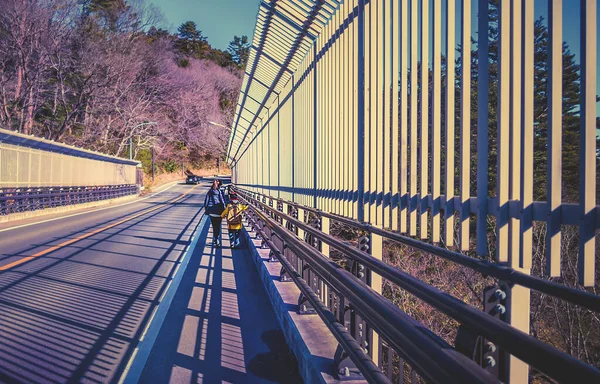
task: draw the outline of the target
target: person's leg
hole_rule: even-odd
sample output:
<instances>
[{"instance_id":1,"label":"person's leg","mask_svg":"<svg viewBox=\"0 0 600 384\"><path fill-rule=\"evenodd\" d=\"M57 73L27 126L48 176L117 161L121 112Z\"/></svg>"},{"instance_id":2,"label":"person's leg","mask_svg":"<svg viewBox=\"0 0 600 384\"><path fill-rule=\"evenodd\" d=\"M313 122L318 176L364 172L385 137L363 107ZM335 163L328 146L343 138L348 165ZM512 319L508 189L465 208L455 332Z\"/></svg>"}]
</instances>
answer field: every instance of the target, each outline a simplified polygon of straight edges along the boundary
<instances>
[{"instance_id":1,"label":"person's leg","mask_svg":"<svg viewBox=\"0 0 600 384\"><path fill-rule=\"evenodd\" d=\"M220 218L212 216L208 216L210 217L211 224L213 231L213 239L212 244L215 245L216 245L219 231L220 231Z\"/></svg>"},{"instance_id":2,"label":"person's leg","mask_svg":"<svg viewBox=\"0 0 600 384\"><path fill-rule=\"evenodd\" d=\"M220 247L221 245L221 241L220 237L221 231L221 225L222 219L221 217L217 217L215 223L217 224L217 228L215 229L217 246Z\"/></svg>"},{"instance_id":3,"label":"person's leg","mask_svg":"<svg viewBox=\"0 0 600 384\"><path fill-rule=\"evenodd\" d=\"M239 247L240 245L240 231L239 229L234 231L235 245L235 247Z\"/></svg>"},{"instance_id":4,"label":"person's leg","mask_svg":"<svg viewBox=\"0 0 600 384\"><path fill-rule=\"evenodd\" d=\"M233 248L235 245L235 230L229 229L229 234L230 248Z\"/></svg>"}]
</instances>

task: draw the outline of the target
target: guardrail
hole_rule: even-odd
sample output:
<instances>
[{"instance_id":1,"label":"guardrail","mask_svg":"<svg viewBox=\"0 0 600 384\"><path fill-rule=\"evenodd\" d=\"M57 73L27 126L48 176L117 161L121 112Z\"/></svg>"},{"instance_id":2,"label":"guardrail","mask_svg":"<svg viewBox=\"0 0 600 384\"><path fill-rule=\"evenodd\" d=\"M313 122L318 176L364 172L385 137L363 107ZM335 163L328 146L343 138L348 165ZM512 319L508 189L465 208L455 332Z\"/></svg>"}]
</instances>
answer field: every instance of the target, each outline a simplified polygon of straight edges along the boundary
<instances>
[{"instance_id":1,"label":"guardrail","mask_svg":"<svg viewBox=\"0 0 600 384\"><path fill-rule=\"evenodd\" d=\"M111 185L108 186L55 187L15 188L0 188L0 215L6 215L14 213L31 211L78 204L127 196L139 193L137 185Z\"/></svg>"},{"instance_id":2,"label":"guardrail","mask_svg":"<svg viewBox=\"0 0 600 384\"><path fill-rule=\"evenodd\" d=\"M375 361L388 380L401 378L406 381L421 382L423 378L435 382L497 382L503 375L500 363L513 355L545 374L561 382L572 381L575 377L580 382L600 382L600 371L517 329L506 323L506 301L510 299L510 286L517 284L567 300L597 312L600 312L600 297L520 273L509 268L474 259L362 223L268 196L234 187L243 200L250 205L248 220L283 266L282 280L289 278L298 284L302 293L299 303L300 311L304 313L315 312L321 316L357 369L354 373L360 372L372 382L384 382L364 360L364 354ZM370 255L369 238L375 234L455 262L501 281L499 286L488 289L483 312ZM369 284L374 274L381 276L454 319L479 337L481 351L474 361L461 354L371 288ZM321 223L324 218L336 220L366 232L356 248L321 231ZM325 244L340 251L351 266L347 270L319 252ZM341 358L337 365L348 375L348 359ZM405 363L413 369L409 374L405 370ZM298 214L300 210L307 212L299 219Z\"/></svg>"}]
</instances>

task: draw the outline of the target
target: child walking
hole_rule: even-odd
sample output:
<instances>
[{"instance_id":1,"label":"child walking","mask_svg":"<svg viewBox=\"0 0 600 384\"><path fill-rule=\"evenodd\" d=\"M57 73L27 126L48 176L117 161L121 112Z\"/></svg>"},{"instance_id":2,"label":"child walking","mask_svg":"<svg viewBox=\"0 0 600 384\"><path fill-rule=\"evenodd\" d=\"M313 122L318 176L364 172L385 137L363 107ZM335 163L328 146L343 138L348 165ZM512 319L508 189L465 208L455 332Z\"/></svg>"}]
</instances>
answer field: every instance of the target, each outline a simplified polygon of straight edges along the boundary
<instances>
[{"instance_id":1,"label":"child walking","mask_svg":"<svg viewBox=\"0 0 600 384\"><path fill-rule=\"evenodd\" d=\"M221 217L227 219L230 243L230 248L235 248L239 247L240 243L240 231L242 227L242 217L241 213L249 207L239 203L237 195L235 193L231 193L229 197L230 201L223 212L222 211Z\"/></svg>"}]
</instances>

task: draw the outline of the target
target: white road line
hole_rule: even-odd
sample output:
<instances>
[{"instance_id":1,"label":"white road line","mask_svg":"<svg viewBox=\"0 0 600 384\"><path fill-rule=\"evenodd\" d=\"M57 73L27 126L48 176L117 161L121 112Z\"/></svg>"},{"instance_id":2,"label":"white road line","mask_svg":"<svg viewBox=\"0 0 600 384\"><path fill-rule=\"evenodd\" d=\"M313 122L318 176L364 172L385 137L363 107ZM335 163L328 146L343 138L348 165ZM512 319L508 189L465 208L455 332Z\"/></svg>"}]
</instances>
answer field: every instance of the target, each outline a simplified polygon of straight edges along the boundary
<instances>
[{"instance_id":1,"label":"white road line","mask_svg":"<svg viewBox=\"0 0 600 384\"><path fill-rule=\"evenodd\" d=\"M12 230L31 226L54 221L73 217L86 214L92 213L109 209L122 207L127 205L140 202L146 200L162 193L170 189L179 183L178 181L171 183L172 185L160 191L146 197L129 202L118 205L106 207L84 212L54 218L36 222L20 225L3 229L0 229L0 233L3 232Z\"/></svg>"}]
</instances>

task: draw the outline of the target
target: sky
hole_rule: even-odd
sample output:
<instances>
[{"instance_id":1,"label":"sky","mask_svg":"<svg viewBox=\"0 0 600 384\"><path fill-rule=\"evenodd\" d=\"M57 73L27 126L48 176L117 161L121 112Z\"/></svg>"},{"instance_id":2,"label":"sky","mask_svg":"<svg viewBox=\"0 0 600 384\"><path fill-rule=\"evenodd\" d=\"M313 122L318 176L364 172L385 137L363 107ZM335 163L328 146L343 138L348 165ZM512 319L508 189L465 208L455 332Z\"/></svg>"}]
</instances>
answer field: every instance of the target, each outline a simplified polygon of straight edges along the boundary
<instances>
[{"instance_id":1,"label":"sky","mask_svg":"<svg viewBox=\"0 0 600 384\"><path fill-rule=\"evenodd\" d=\"M208 39L209 44L214 48L226 50L234 35L240 36L247 35L251 41L254 32L254 28L259 7L260 0L148 0L160 8L166 19L163 28L167 28L171 32L176 32L178 26L189 20L196 22L197 26Z\"/></svg>"}]
</instances>

